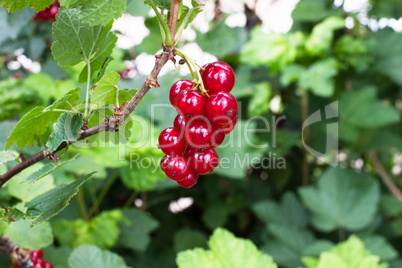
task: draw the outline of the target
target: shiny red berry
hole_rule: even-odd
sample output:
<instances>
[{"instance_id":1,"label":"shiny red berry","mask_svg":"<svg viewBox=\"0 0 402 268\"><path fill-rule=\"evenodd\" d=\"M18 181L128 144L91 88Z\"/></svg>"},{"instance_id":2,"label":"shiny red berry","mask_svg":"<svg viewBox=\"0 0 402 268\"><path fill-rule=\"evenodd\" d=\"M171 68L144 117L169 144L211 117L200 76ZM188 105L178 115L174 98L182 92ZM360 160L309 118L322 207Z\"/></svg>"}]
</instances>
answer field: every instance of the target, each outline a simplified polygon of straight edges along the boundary
<instances>
[{"instance_id":1,"label":"shiny red berry","mask_svg":"<svg viewBox=\"0 0 402 268\"><path fill-rule=\"evenodd\" d=\"M192 171L196 173L202 174L206 174L210 172L216 168L218 166L219 162L219 157L215 150L213 148L209 147L204 150L197 150L192 153L191 158L191 163L190 163Z\"/></svg>"},{"instance_id":2,"label":"shiny red berry","mask_svg":"<svg viewBox=\"0 0 402 268\"><path fill-rule=\"evenodd\" d=\"M234 127L235 127L237 122L237 118L234 118L231 122L223 127L225 134L226 135L227 135L233 131Z\"/></svg>"},{"instance_id":3,"label":"shiny red berry","mask_svg":"<svg viewBox=\"0 0 402 268\"><path fill-rule=\"evenodd\" d=\"M215 128L212 135L211 139L211 143L210 144L212 148L215 148L222 144L225 138L225 130L221 128Z\"/></svg>"},{"instance_id":4,"label":"shiny red berry","mask_svg":"<svg viewBox=\"0 0 402 268\"><path fill-rule=\"evenodd\" d=\"M52 263L51 263L47 261L46 261L42 264L41 268L53 268L53 267Z\"/></svg>"},{"instance_id":5,"label":"shiny red berry","mask_svg":"<svg viewBox=\"0 0 402 268\"><path fill-rule=\"evenodd\" d=\"M236 118L238 109L238 105L236 100L234 96L229 93L223 92L218 92L218 93L211 95L206 104L205 111L207 118L214 124L218 126L222 126L226 125L234 119Z\"/></svg>"},{"instance_id":6,"label":"shiny red berry","mask_svg":"<svg viewBox=\"0 0 402 268\"><path fill-rule=\"evenodd\" d=\"M177 115L174 120L174 124L173 124L175 128L179 129L180 131L184 132L186 126L187 120L187 118L186 117L181 115Z\"/></svg>"},{"instance_id":7,"label":"shiny red berry","mask_svg":"<svg viewBox=\"0 0 402 268\"><path fill-rule=\"evenodd\" d=\"M40 258L36 259L33 259L31 258L32 263L35 268L42 268L44 263L44 260Z\"/></svg>"},{"instance_id":8,"label":"shiny red berry","mask_svg":"<svg viewBox=\"0 0 402 268\"><path fill-rule=\"evenodd\" d=\"M234 85L235 81L235 76L233 71L231 67L227 64L223 62L213 62L203 66L203 71L201 72L201 76L206 90L209 95L222 91L229 93L232 89Z\"/></svg>"},{"instance_id":9,"label":"shiny red berry","mask_svg":"<svg viewBox=\"0 0 402 268\"><path fill-rule=\"evenodd\" d=\"M200 116L204 115L205 111L206 100L204 96L200 93L198 91L192 90L188 90L180 92L176 99L176 108L179 114L184 116L188 118Z\"/></svg>"},{"instance_id":10,"label":"shiny red berry","mask_svg":"<svg viewBox=\"0 0 402 268\"><path fill-rule=\"evenodd\" d=\"M190 188L196 184L198 179L198 174L192 172L183 180L177 181L177 182L181 187L186 188Z\"/></svg>"},{"instance_id":11,"label":"shiny red berry","mask_svg":"<svg viewBox=\"0 0 402 268\"><path fill-rule=\"evenodd\" d=\"M55 18L58 13L58 12L60 5L58 2L56 3L54 3L50 5L49 10L49 12L48 10L51 19L53 20L57 19Z\"/></svg>"},{"instance_id":12,"label":"shiny red berry","mask_svg":"<svg viewBox=\"0 0 402 268\"><path fill-rule=\"evenodd\" d=\"M43 258L43 251L41 250L32 250L34 251L30 251L30 256L32 260L41 259Z\"/></svg>"},{"instance_id":13,"label":"shiny red berry","mask_svg":"<svg viewBox=\"0 0 402 268\"><path fill-rule=\"evenodd\" d=\"M191 170L188 159L181 155L176 155L178 156L173 156L168 159L166 168L165 170L165 174L171 179L177 181L185 179L189 174L190 174Z\"/></svg>"},{"instance_id":14,"label":"shiny red berry","mask_svg":"<svg viewBox=\"0 0 402 268\"><path fill-rule=\"evenodd\" d=\"M166 155L161 159L160 164L160 166L162 170L162 171L166 172L167 165L169 161L169 158L172 156Z\"/></svg>"},{"instance_id":15,"label":"shiny red berry","mask_svg":"<svg viewBox=\"0 0 402 268\"><path fill-rule=\"evenodd\" d=\"M170 127L161 132L158 139L159 143L159 147L165 154L170 155L174 155L181 154L184 150L186 146L186 142L184 137L184 133L180 133L182 132L176 128Z\"/></svg>"},{"instance_id":16,"label":"shiny red berry","mask_svg":"<svg viewBox=\"0 0 402 268\"><path fill-rule=\"evenodd\" d=\"M206 148L210 146L211 139L212 135L214 129L212 124L210 122L206 117L201 117L197 118L194 118L189 120L186 127L185 134L185 138L190 147L197 148Z\"/></svg>"},{"instance_id":17,"label":"shiny red berry","mask_svg":"<svg viewBox=\"0 0 402 268\"><path fill-rule=\"evenodd\" d=\"M170 103L174 106L175 106L176 98L179 93L184 90L190 90L193 86L194 85L192 81L188 80L180 80L176 82L175 82L170 89L169 95Z\"/></svg>"}]
</instances>

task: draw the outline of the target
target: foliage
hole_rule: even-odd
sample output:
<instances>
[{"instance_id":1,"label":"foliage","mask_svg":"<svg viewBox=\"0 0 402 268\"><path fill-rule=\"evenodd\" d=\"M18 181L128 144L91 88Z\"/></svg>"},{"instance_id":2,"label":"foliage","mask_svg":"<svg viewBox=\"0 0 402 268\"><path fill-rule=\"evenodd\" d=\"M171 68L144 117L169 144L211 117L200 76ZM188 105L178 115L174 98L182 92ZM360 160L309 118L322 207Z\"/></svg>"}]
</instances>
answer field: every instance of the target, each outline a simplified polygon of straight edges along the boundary
<instances>
[{"instance_id":1,"label":"foliage","mask_svg":"<svg viewBox=\"0 0 402 268\"><path fill-rule=\"evenodd\" d=\"M153 53L161 55L161 43L169 43L165 28L171 9L171 1L59 0L61 7L55 21L32 21L34 13L47 7L54 1L6 0L0 2L0 77L0 175L4 174L15 165L45 149L50 151L49 158L30 166L14 176L0 190L0 234L6 234L13 242L29 249L44 249L45 255L57 268L76 267L294 267L322 268L375 267L401 267L402 202L390 193L388 187L402 188L400 158L402 149L401 126L401 34L388 26L402 16L400 3L393 0L369 0L371 7L365 12L348 10L345 1L301 0L292 12L293 25L289 32L269 32L260 1L256 11L250 1L221 1L213 13L214 0L205 7L195 0L179 3L178 30L171 40L201 66L215 58L230 63L236 75L236 83L232 92L239 102L238 124L217 150L221 164L214 173L201 176L194 188L182 189L166 177L158 166L163 154L157 147L159 133L172 122L177 113L171 107L168 96L170 86L179 79L191 79L190 75L183 75L188 66L169 62L158 78L159 88L151 88L117 132L103 132L81 140L80 135L87 129L104 123L104 118L118 114L140 89L154 63ZM123 16L148 29L149 34L131 46L122 48L120 41L140 36L139 26L126 35L115 20ZM229 24L243 12L246 25L233 27ZM41 67L38 73L23 62L24 58ZM150 13L151 1L163 20ZM9 266L0 255L0 267ZM181 38L182 29L189 32Z\"/></svg>"}]
</instances>

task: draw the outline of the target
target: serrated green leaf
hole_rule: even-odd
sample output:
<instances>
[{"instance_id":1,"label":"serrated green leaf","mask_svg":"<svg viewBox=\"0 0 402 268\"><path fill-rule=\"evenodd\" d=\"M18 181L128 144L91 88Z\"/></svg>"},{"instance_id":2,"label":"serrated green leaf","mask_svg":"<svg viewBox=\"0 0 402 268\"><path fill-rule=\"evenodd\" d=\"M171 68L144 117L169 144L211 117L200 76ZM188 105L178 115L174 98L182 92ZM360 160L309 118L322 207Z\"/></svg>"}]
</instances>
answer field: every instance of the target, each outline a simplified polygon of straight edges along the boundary
<instances>
[{"instance_id":1,"label":"serrated green leaf","mask_svg":"<svg viewBox=\"0 0 402 268\"><path fill-rule=\"evenodd\" d=\"M364 173L357 173L351 169L331 168L319 179L317 188L311 186L299 190L302 200L313 213L312 222L314 226L320 230L327 232L334 230L339 227L351 230L358 230L363 228L371 222L377 209L379 198L379 186L376 180L370 174Z\"/></svg>"},{"instance_id":2,"label":"serrated green leaf","mask_svg":"<svg viewBox=\"0 0 402 268\"><path fill-rule=\"evenodd\" d=\"M63 7L69 8L80 5L83 1L84 0L59 0L60 5Z\"/></svg>"},{"instance_id":3,"label":"serrated green leaf","mask_svg":"<svg viewBox=\"0 0 402 268\"><path fill-rule=\"evenodd\" d=\"M84 176L72 183L67 185L66 184L60 185L47 192L43 193L42 195L38 196L30 201L25 205L28 214L32 215L36 214L39 215L31 224L37 224L50 219L61 211L68 205L71 198L77 194L80 186L87 181L91 177L92 173Z\"/></svg>"},{"instance_id":4,"label":"serrated green leaf","mask_svg":"<svg viewBox=\"0 0 402 268\"><path fill-rule=\"evenodd\" d=\"M49 223L47 222L31 227L29 220L20 220L22 221L13 222L9 224L4 233L10 238L10 240L22 247L27 249L36 250L47 247L53 243L53 236L51 227Z\"/></svg>"},{"instance_id":5,"label":"serrated green leaf","mask_svg":"<svg viewBox=\"0 0 402 268\"><path fill-rule=\"evenodd\" d=\"M100 24L104 26L114 19L120 18L126 10L126 1L118 0L93 0L91 1L86 1L83 6L80 10L79 16L80 20L84 23L88 23L89 26L94 26Z\"/></svg>"},{"instance_id":6,"label":"serrated green leaf","mask_svg":"<svg viewBox=\"0 0 402 268\"><path fill-rule=\"evenodd\" d=\"M345 20L340 17L331 16L327 18L322 22L318 24L314 27L312 32L306 41L305 46L307 51L312 55L320 55L326 52L331 45L333 38L333 32L344 27L345 27Z\"/></svg>"},{"instance_id":7,"label":"serrated green leaf","mask_svg":"<svg viewBox=\"0 0 402 268\"><path fill-rule=\"evenodd\" d=\"M107 250L103 250L93 245L81 245L75 249L71 254L68 261L70 268L112 268L110 267L117 268L129 268L121 257L116 254L111 252Z\"/></svg>"},{"instance_id":8,"label":"serrated green leaf","mask_svg":"<svg viewBox=\"0 0 402 268\"><path fill-rule=\"evenodd\" d=\"M145 251L150 242L150 233L156 229L160 225L157 221L150 216L144 213L137 209L126 209L122 211L124 216L126 220L123 221L119 224L121 232L120 236L118 240L120 245L138 251Z\"/></svg>"},{"instance_id":9,"label":"serrated green leaf","mask_svg":"<svg viewBox=\"0 0 402 268\"><path fill-rule=\"evenodd\" d=\"M25 213L18 209L19 208L13 207L15 208L0 208L0 219L11 222L19 221L20 220L29 218Z\"/></svg>"},{"instance_id":10,"label":"serrated green leaf","mask_svg":"<svg viewBox=\"0 0 402 268\"><path fill-rule=\"evenodd\" d=\"M117 40L116 35L111 32L112 23L105 26L96 26L90 27L79 20L79 11L75 9L68 9L60 8L56 21L53 25L52 29L55 40L53 43L51 48L54 59L61 66L72 66L85 61L87 65L90 64L91 70L91 75L101 68L106 58L111 54Z\"/></svg>"},{"instance_id":11,"label":"serrated green leaf","mask_svg":"<svg viewBox=\"0 0 402 268\"><path fill-rule=\"evenodd\" d=\"M170 0L153 0L154 3L156 7L161 8L159 9L170 10L170 6L171 2ZM144 4L149 6L150 8L151 6L148 1L149 0L144 0Z\"/></svg>"},{"instance_id":12,"label":"serrated green leaf","mask_svg":"<svg viewBox=\"0 0 402 268\"><path fill-rule=\"evenodd\" d=\"M178 31L179 29L179 28L183 26L185 30L188 26L202 10L201 8L205 5L201 4L198 3L194 0L191 1L192 5L192 8L190 9L181 2L180 4L178 21L177 26ZM185 22L185 18L188 16L188 20L186 21ZM182 25L182 23L185 23L185 25ZM190 12L190 14L187 13Z\"/></svg>"},{"instance_id":13,"label":"serrated green leaf","mask_svg":"<svg viewBox=\"0 0 402 268\"><path fill-rule=\"evenodd\" d=\"M38 12L39 11L43 10L48 7L53 3L53 0L3 0L0 4L3 8L8 8L8 11L12 13L23 10L26 6L28 6Z\"/></svg>"},{"instance_id":14,"label":"serrated green leaf","mask_svg":"<svg viewBox=\"0 0 402 268\"><path fill-rule=\"evenodd\" d=\"M34 172L27 177L25 178L23 182L32 183L37 182L35 181L39 180L48 175L64 166L64 165L69 163L75 161L78 156L79 155L76 155L70 159L57 163L52 162L47 164L40 169Z\"/></svg>"},{"instance_id":15,"label":"serrated green leaf","mask_svg":"<svg viewBox=\"0 0 402 268\"><path fill-rule=\"evenodd\" d=\"M215 230L208 243L211 250L196 249L180 252L177 257L176 262L179 268L227 268L225 267L238 268L250 267L257 268L276 268L277 266L273 261L271 257L260 252L253 243L249 240L237 238L231 233L224 229L219 228Z\"/></svg>"},{"instance_id":16,"label":"serrated green leaf","mask_svg":"<svg viewBox=\"0 0 402 268\"><path fill-rule=\"evenodd\" d=\"M106 104L111 104L122 105L121 101L127 101L131 99L131 95L125 90L122 90L117 87L117 83L118 83L120 79L120 75L115 72L110 72L102 77L96 85L95 89L91 97L91 104L97 104L98 106L102 106Z\"/></svg>"},{"instance_id":17,"label":"serrated green leaf","mask_svg":"<svg viewBox=\"0 0 402 268\"><path fill-rule=\"evenodd\" d=\"M84 118L82 114L63 113L59 118L54 126L54 131L50 135L48 140L46 144L50 152L54 152L61 144L66 143L73 142L78 140L79 136L82 132L82 127L84 123Z\"/></svg>"},{"instance_id":18,"label":"serrated green leaf","mask_svg":"<svg viewBox=\"0 0 402 268\"><path fill-rule=\"evenodd\" d=\"M351 236L348 240L344 242L339 244L334 248L329 251L324 252L317 258L303 258L302 260L308 268L352 268L378 268L387 267L387 265L380 264L380 259L378 256L372 255L368 252L364 245L362 241L355 236Z\"/></svg>"},{"instance_id":19,"label":"serrated green leaf","mask_svg":"<svg viewBox=\"0 0 402 268\"><path fill-rule=\"evenodd\" d=\"M43 168L44 164L38 162L19 173L6 183L7 188L10 195L24 201L29 201L38 196L50 190L54 187L53 181L53 177L51 174L46 176L35 184L20 183L27 177L33 173Z\"/></svg>"},{"instance_id":20,"label":"serrated green leaf","mask_svg":"<svg viewBox=\"0 0 402 268\"><path fill-rule=\"evenodd\" d=\"M51 123L56 121L57 119L63 112L61 109L68 110L72 109L72 107L76 106L78 101L80 97L78 92L81 88L77 88L67 93L57 100L51 105L45 108L41 106L36 107L22 117L15 127L12 130L5 144L5 149L7 150L16 142L18 147L22 148L28 146L33 146L35 143L48 128Z\"/></svg>"}]
</instances>

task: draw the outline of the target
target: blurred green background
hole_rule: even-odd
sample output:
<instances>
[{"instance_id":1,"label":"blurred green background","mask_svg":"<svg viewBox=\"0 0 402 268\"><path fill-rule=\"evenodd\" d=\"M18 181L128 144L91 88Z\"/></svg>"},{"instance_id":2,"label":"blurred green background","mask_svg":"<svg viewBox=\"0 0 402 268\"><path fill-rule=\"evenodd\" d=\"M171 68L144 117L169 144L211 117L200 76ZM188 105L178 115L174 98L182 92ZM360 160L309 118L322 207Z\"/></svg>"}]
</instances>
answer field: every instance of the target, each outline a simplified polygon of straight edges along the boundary
<instances>
[{"instance_id":1,"label":"blurred green background","mask_svg":"<svg viewBox=\"0 0 402 268\"><path fill-rule=\"evenodd\" d=\"M33 185L18 183L29 174L41 168L46 161L36 164L11 180L0 192L0 207L18 206L55 186L75 181L81 175L97 171L63 212L33 230L22 224L12 228L5 222L0 222L0 233L18 232L28 249L44 248L45 258L53 262L56 268L67 267L71 252L82 244L89 244L118 253L130 267L176 267L177 253L197 247L208 248L208 238L218 226L227 229L238 237L250 239L264 254L269 254L280 267L338 267L402 267L402 200L402 176L402 138L400 117L402 105L402 33L402 4L394 0L346 1L302 0L298 3L284 0L198 1L206 4L205 9L187 30L179 46L201 65L219 59L231 65L236 75L236 83L232 93L238 100L241 107L237 126L217 151L221 159L227 159L227 163L211 174L200 177L197 184L191 189L180 188L166 177L158 165L162 153L150 140L135 148L109 141L115 138L111 133L90 138L99 145L93 148L68 148L67 157L80 153L77 159ZM36 106L46 106L76 86L81 67L60 68L49 53L52 41L51 22L32 21L35 11L27 8L12 15L0 9L0 151L4 150L5 139L21 117ZM119 40L106 71L120 71L119 87L133 90L140 87L154 63L154 54L160 50L161 39L157 20L141 1L129 0L126 15L114 24ZM132 122L121 129L130 145L135 145L144 137L157 138L161 130L172 125L176 112L169 107L168 93L171 85L179 79L190 77L186 66L174 66L170 61L158 80L161 88L151 90L133 113ZM33 146L19 149L15 144L8 153L1 152L0 175L17 163L6 156L23 153L27 158L45 148L46 137ZM215 267L212 261L201 264L189 257L180 267ZM303 123L317 110L322 119L306 126L302 135ZM9 267L11 261L6 254L0 254L0 267ZM335 109L335 116L330 119L328 105ZM307 145L317 153L311 155L303 145ZM129 160L138 159L144 165L139 166ZM145 122L150 128L142 128L138 122ZM328 139L336 146L327 147ZM94 119L92 125L100 123Z\"/></svg>"}]
</instances>

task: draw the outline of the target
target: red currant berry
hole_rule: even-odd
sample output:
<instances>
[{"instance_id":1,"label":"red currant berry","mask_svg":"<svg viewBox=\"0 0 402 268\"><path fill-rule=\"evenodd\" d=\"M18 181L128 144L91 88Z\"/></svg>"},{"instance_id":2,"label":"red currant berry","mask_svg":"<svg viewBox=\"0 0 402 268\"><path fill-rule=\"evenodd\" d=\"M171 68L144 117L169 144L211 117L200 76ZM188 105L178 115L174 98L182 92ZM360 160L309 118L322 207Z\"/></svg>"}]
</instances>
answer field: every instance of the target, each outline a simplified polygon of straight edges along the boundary
<instances>
[{"instance_id":1,"label":"red currant berry","mask_svg":"<svg viewBox=\"0 0 402 268\"><path fill-rule=\"evenodd\" d=\"M192 171L201 174L206 174L210 172L215 169L218 165L219 163L219 159L218 155L214 149L209 147L210 148L208 148L204 150L198 150L194 151L191 157L191 167Z\"/></svg>"},{"instance_id":2,"label":"red currant berry","mask_svg":"<svg viewBox=\"0 0 402 268\"><path fill-rule=\"evenodd\" d=\"M210 146L211 139L213 131L213 127L212 125L206 117L200 117L198 118L190 119L187 124L185 132L185 138L190 147L197 148L206 148Z\"/></svg>"},{"instance_id":3,"label":"red currant berry","mask_svg":"<svg viewBox=\"0 0 402 268\"><path fill-rule=\"evenodd\" d=\"M192 90L186 90L188 91L184 91L180 92L176 99L176 108L179 114L184 116L188 118L204 115L205 111L206 100L204 96L200 93L198 91Z\"/></svg>"},{"instance_id":4,"label":"red currant berry","mask_svg":"<svg viewBox=\"0 0 402 268\"><path fill-rule=\"evenodd\" d=\"M218 126L222 126L226 125L230 122L237 116L238 106L237 102L234 96L229 93L223 92L219 92L209 97L207 101L205 112L206 110L206 115L210 121L214 124Z\"/></svg>"},{"instance_id":5,"label":"red currant berry","mask_svg":"<svg viewBox=\"0 0 402 268\"><path fill-rule=\"evenodd\" d=\"M162 171L166 172L167 165L169 161L169 158L172 156L166 155L161 159L160 164L160 166L162 170Z\"/></svg>"},{"instance_id":6,"label":"red currant berry","mask_svg":"<svg viewBox=\"0 0 402 268\"><path fill-rule=\"evenodd\" d=\"M44 262L43 259L39 258L34 260L34 259L31 258L32 263L35 268L40 268L42 267Z\"/></svg>"},{"instance_id":7,"label":"red currant berry","mask_svg":"<svg viewBox=\"0 0 402 268\"><path fill-rule=\"evenodd\" d=\"M215 128L211 138L211 144L212 148L215 148L222 144L225 138L225 130L221 128Z\"/></svg>"},{"instance_id":8,"label":"red currant berry","mask_svg":"<svg viewBox=\"0 0 402 268\"><path fill-rule=\"evenodd\" d=\"M227 135L232 132L237 122L237 118L234 118L229 124L223 127L225 134L226 135Z\"/></svg>"},{"instance_id":9,"label":"red currant berry","mask_svg":"<svg viewBox=\"0 0 402 268\"><path fill-rule=\"evenodd\" d=\"M21 268L19 264L15 263L15 265L14 263L12 267L15 268Z\"/></svg>"},{"instance_id":10,"label":"red currant berry","mask_svg":"<svg viewBox=\"0 0 402 268\"><path fill-rule=\"evenodd\" d=\"M177 115L174 120L174 124L173 124L175 128L179 129L182 132L184 132L186 125L187 121L186 117L181 115Z\"/></svg>"},{"instance_id":11,"label":"red currant berry","mask_svg":"<svg viewBox=\"0 0 402 268\"><path fill-rule=\"evenodd\" d=\"M188 159L183 156L179 155L175 156L173 156L169 158L167 162L167 166L165 170L165 174L171 179L177 181L185 179L190 173L191 172L191 168L190 168Z\"/></svg>"},{"instance_id":12,"label":"red currant berry","mask_svg":"<svg viewBox=\"0 0 402 268\"><path fill-rule=\"evenodd\" d=\"M49 14L51 19L53 20L57 19L55 18L58 13L58 12L60 5L57 1L56 3L51 4L49 8Z\"/></svg>"},{"instance_id":13,"label":"red currant berry","mask_svg":"<svg viewBox=\"0 0 402 268\"><path fill-rule=\"evenodd\" d=\"M190 188L196 184L198 179L198 174L191 172L184 180L178 181L177 182L181 187L186 188Z\"/></svg>"},{"instance_id":14,"label":"red currant berry","mask_svg":"<svg viewBox=\"0 0 402 268\"><path fill-rule=\"evenodd\" d=\"M184 90L190 90L193 86L194 85L192 81L188 80L180 80L176 82L175 82L170 89L169 96L170 101L173 106L175 106L176 98L179 93Z\"/></svg>"},{"instance_id":15,"label":"red currant berry","mask_svg":"<svg viewBox=\"0 0 402 268\"><path fill-rule=\"evenodd\" d=\"M227 64L223 62L212 62L214 63L207 64L203 66L203 70L201 74L202 79L206 90L209 94L213 94L222 91L229 93L233 87L235 82L235 78L234 73L231 67Z\"/></svg>"},{"instance_id":16,"label":"red currant berry","mask_svg":"<svg viewBox=\"0 0 402 268\"><path fill-rule=\"evenodd\" d=\"M53 268L53 265L49 262L45 261L42 265L41 268Z\"/></svg>"},{"instance_id":17,"label":"red currant berry","mask_svg":"<svg viewBox=\"0 0 402 268\"><path fill-rule=\"evenodd\" d=\"M36 250L38 251L32 250L34 251L30 251L30 255L32 260L41 259L43 258L43 251L41 250Z\"/></svg>"},{"instance_id":18,"label":"red currant berry","mask_svg":"<svg viewBox=\"0 0 402 268\"><path fill-rule=\"evenodd\" d=\"M183 133L181 133L178 129L171 127L169 127L161 132L158 139L159 143L159 147L165 154L170 155L174 155L181 154L184 150L186 146L186 141L185 141Z\"/></svg>"}]
</instances>

